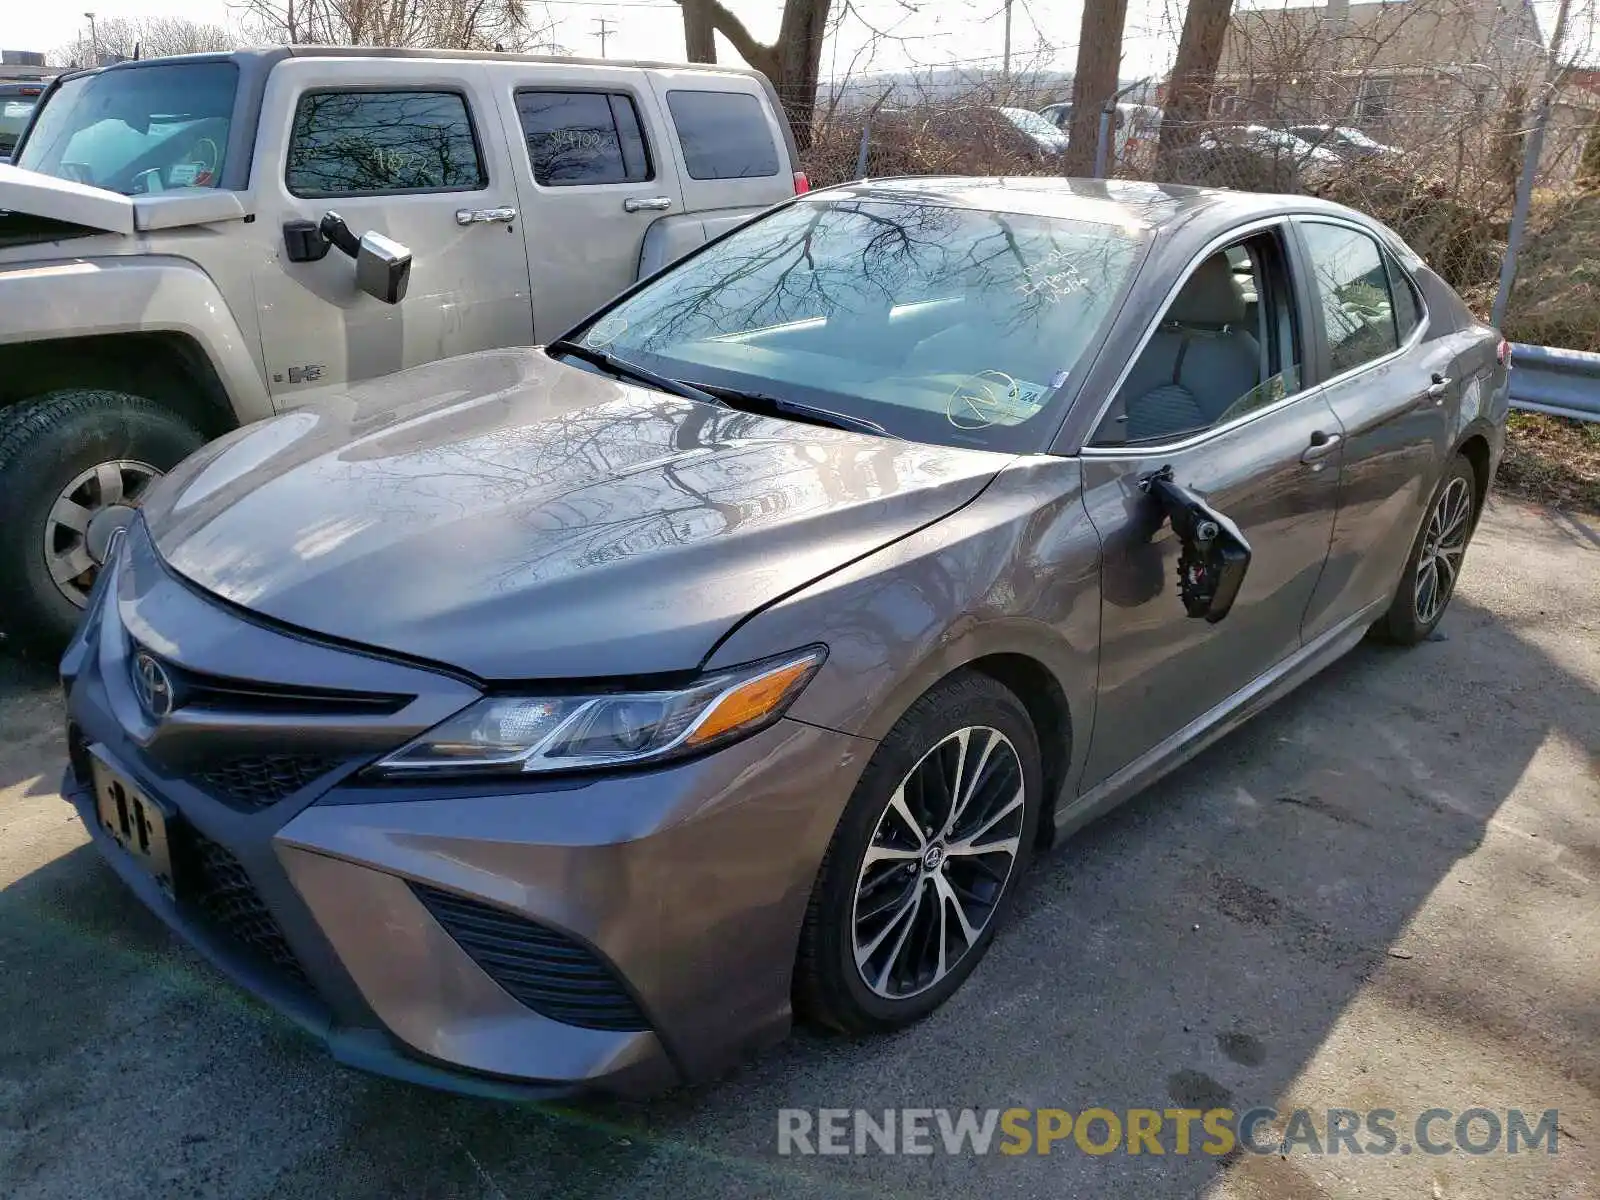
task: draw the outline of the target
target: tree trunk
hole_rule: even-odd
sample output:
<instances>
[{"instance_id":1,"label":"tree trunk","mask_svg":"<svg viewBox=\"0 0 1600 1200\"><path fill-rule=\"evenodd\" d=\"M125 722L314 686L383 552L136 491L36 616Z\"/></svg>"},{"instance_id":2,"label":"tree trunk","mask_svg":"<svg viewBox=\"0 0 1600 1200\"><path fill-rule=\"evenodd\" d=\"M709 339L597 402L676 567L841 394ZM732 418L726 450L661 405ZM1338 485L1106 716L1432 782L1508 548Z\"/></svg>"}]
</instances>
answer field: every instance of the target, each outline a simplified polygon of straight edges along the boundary
<instances>
[{"instance_id":1,"label":"tree trunk","mask_svg":"<svg viewBox=\"0 0 1600 1200\"><path fill-rule=\"evenodd\" d=\"M1067 176L1087 177L1093 173L1102 110L1117 90L1127 4L1127 0L1085 0L1072 93L1072 116L1064 167ZM1108 131L1107 162L1109 175L1114 156L1116 117L1114 113Z\"/></svg>"},{"instance_id":2,"label":"tree trunk","mask_svg":"<svg viewBox=\"0 0 1600 1200\"><path fill-rule=\"evenodd\" d=\"M717 63L715 33L707 0L681 0L687 61L703 63Z\"/></svg>"},{"instance_id":3,"label":"tree trunk","mask_svg":"<svg viewBox=\"0 0 1600 1200\"><path fill-rule=\"evenodd\" d=\"M1161 126L1157 164L1157 175L1164 178L1171 174L1178 154L1195 140L1200 127L1207 117L1231 12L1232 0L1189 0L1176 60L1170 77Z\"/></svg>"},{"instance_id":4,"label":"tree trunk","mask_svg":"<svg viewBox=\"0 0 1600 1200\"><path fill-rule=\"evenodd\" d=\"M798 148L802 150L810 148L813 116L826 21L832 0L785 0L777 43L771 46L756 41L739 18L718 0L676 0L687 11L690 5L700 5L715 32L721 33L748 64L768 77L777 92Z\"/></svg>"}]
</instances>

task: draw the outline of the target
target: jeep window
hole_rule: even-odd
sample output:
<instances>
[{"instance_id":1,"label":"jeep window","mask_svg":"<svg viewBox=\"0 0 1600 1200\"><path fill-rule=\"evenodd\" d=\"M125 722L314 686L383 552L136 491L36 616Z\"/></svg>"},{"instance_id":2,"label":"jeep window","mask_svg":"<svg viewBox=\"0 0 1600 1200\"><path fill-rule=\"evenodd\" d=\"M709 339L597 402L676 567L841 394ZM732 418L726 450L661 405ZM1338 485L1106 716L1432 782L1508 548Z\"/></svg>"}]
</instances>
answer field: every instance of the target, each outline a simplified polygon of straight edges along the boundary
<instances>
[{"instance_id":1,"label":"jeep window","mask_svg":"<svg viewBox=\"0 0 1600 1200\"><path fill-rule=\"evenodd\" d=\"M40 87L12 88L0 87L0 155L11 155L35 107L41 88Z\"/></svg>"},{"instance_id":2,"label":"jeep window","mask_svg":"<svg viewBox=\"0 0 1600 1200\"><path fill-rule=\"evenodd\" d=\"M38 113L22 148L17 166L128 195L182 188L220 186L238 75L237 67L231 62L196 62L116 68L65 80Z\"/></svg>"},{"instance_id":3,"label":"jeep window","mask_svg":"<svg viewBox=\"0 0 1600 1200\"><path fill-rule=\"evenodd\" d=\"M779 160L763 106L754 95L740 92L673 90L667 92L667 101L690 177L699 180L773 176L779 172Z\"/></svg>"},{"instance_id":4,"label":"jeep window","mask_svg":"<svg viewBox=\"0 0 1600 1200\"><path fill-rule=\"evenodd\" d=\"M518 90L515 101L534 177L539 186L624 183L648 180L654 176L637 111L632 97L619 93Z\"/></svg>"},{"instance_id":5,"label":"jeep window","mask_svg":"<svg viewBox=\"0 0 1600 1200\"><path fill-rule=\"evenodd\" d=\"M438 91L315 91L302 96L297 107L287 155L286 184L293 195L318 198L392 193L479 190L488 184L464 97L457 93Z\"/></svg>"},{"instance_id":6,"label":"jeep window","mask_svg":"<svg viewBox=\"0 0 1600 1200\"><path fill-rule=\"evenodd\" d=\"M831 198L793 203L752 222L658 276L583 329L580 340L682 382L791 399L872 421L909 440L1012 451L1039 444L1061 422L1070 379L1099 339L1149 237L1142 229L1094 221L974 209L901 198Z\"/></svg>"}]
</instances>

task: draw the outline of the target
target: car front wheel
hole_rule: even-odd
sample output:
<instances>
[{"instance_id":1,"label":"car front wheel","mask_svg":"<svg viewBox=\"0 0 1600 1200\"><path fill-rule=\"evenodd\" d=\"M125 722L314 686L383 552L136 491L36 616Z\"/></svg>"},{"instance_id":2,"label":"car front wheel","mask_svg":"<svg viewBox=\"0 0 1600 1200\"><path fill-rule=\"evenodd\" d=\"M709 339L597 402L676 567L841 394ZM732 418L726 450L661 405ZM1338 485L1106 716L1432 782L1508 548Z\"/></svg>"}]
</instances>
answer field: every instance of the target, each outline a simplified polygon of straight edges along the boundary
<instances>
[{"instance_id":1,"label":"car front wheel","mask_svg":"<svg viewBox=\"0 0 1600 1200\"><path fill-rule=\"evenodd\" d=\"M1009 908L1033 847L1042 799L1042 773L1036 735L1025 708L1012 692L986 675L968 671L949 678L918 700L883 740L855 789L822 863L802 932L795 993L803 1012L830 1027L854 1033L896 1028L921 1018L942 1004L975 969Z\"/></svg>"}]
</instances>

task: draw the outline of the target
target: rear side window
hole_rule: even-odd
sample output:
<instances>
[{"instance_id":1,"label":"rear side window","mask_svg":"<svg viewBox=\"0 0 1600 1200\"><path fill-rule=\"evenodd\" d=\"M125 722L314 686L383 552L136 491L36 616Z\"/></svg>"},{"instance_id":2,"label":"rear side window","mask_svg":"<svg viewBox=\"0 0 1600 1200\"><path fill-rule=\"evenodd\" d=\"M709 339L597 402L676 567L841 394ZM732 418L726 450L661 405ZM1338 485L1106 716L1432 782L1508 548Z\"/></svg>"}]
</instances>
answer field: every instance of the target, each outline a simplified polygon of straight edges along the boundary
<instances>
[{"instance_id":1,"label":"rear side window","mask_svg":"<svg viewBox=\"0 0 1600 1200\"><path fill-rule=\"evenodd\" d=\"M1422 320L1422 309L1413 284L1391 255L1386 254L1385 259L1389 277L1398 337L1401 343L1406 343Z\"/></svg>"},{"instance_id":2,"label":"rear side window","mask_svg":"<svg viewBox=\"0 0 1600 1200\"><path fill-rule=\"evenodd\" d=\"M680 141L687 170L692 179L701 180L773 176L779 172L779 160L762 105L754 95L736 92L672 90L667 93L668 106Z\"/></svg>"},{"instance_id":3,"label":"rear side window","mask_svg":"<svg viewBox=\"0 0 1600 1200\"><path fill-rule=\"evenodd\" d=\"M652 179L653 172L638 113L632 97L622 93L537 91L517 91L515 102L535 181L543 186L637 182Z\"/></svg>"},{"instance_id":4,"label":"rear side window","mask_svg":"<svg viewBox=\"0 0 1600 1200\"><path fill-rule=\"evenodd\" d=\"M308 198L424 191L478 190L488 184L464 97L454 92L398 91L328 92L303 94L297 107L287 157L286 183L291 193Z\"/></svg>"},{"instance_id":5,"label":"rear side window","mask_svg":"<svg viewBox=\"0 0 1600 1200\"><path fill-rule=\"evenodd\" d=\"M1313 284L1323 315L1329 346L1331 368L1335 374L1352 370L1396 350L1400 342L1386 264L1386 256L1371 236L1349 227L1307 221L1300 226L1311 265Z\"/></svg>"}]
</instances>

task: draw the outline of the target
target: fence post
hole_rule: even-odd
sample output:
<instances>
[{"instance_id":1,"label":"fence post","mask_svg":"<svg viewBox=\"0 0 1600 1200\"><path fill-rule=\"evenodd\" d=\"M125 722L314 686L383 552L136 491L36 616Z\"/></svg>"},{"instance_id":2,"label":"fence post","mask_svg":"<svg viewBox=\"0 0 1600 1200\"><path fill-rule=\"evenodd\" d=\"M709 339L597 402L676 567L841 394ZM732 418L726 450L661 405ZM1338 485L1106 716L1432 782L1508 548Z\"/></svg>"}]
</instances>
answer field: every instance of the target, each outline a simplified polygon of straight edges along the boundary
<instances>
[{"instance_id":1,"label":"fence post","mask_svg":"<svg viewBox=\"0 0 1600 1200\"><path fill-rule=\"evenodd\" d=\"M865 117L859 147L855 172L855 178L864 179L867 173L870 131L873 112L869 110Z\"/></svg>"},{"instance_id":2,"label":"fence post","mask_svg":"<svg viewBox=\"0 0 1600 1200\"><path fill-rule=\"evenodd\" d=\"M1102 179L1106 177L1108 138L1116 101L1114 97L1101 111L1099 118L1097 142L1094 160L1093 178Z\"/></svg>"},{"instance_id":3,"label":"fence post","mask_svg":"<svg viewBox=\"0 0 1600 1200\"><path fill-rule=\"evenodd\" d=\"M1516 274L1516 261L1519 254L1531 205L1531 194L1537 171L1551 106L1551 86L1547 84L1542 92L1533 128L1528 134L1521 174L1518 181L1506 252L1502 264L1498 286L1491 312L1491 323L1498 328L1503 324Z\"/></svg>"}]
</instances>

